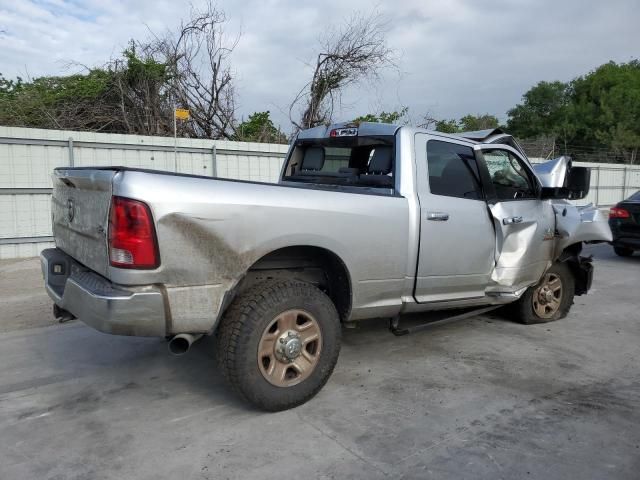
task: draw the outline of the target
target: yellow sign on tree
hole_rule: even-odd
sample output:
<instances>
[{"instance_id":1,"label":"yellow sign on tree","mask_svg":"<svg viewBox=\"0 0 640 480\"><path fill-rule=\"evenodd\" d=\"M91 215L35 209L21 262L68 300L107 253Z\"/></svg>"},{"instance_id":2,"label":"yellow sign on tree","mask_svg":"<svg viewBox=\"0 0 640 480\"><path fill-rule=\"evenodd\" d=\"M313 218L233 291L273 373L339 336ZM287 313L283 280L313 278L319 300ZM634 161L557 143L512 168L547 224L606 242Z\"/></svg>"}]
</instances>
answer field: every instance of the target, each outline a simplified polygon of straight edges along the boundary
<instances>
[{"instance_id":1,"label":"yellow sign on tree","mask_svg":"<svg viewBox=\"0 0 640 480\"><path fill-rule=\"evenodd\" d=\"M188 109L184 109L176 108L175 111L175 118L181 120L188 120L190 117L190 113Z\"/></svg>"}]
</instances>

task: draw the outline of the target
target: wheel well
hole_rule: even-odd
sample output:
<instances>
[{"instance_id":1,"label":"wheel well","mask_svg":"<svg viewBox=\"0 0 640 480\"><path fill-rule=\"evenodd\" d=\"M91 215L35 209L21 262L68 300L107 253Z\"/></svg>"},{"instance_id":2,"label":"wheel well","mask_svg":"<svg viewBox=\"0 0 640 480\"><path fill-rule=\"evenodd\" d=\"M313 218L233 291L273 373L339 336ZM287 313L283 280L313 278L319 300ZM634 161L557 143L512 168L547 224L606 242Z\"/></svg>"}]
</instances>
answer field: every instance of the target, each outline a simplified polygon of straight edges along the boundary
<instances>
[{"instance_id":1,"label":"wheel well","mask_svg":"<svg viewBox=\"0 0 640 480\"><path fill-rule=\"evenodd\" d=\"M560 261L565 261L570 258L579 256L582 250L583 246L582 242L578 242L570 245L566 247L562 252L559 258Z\"/></svg>"},{"instance_id":2,"label":"wheel well","mask_svg":"<svg viewBox=\"0 0 640 480\"><path fill-rule=\"evenodd\" d=\"M240 293L249 287L259 282L269 279L292 278L313 284L327 294L335 305L341 320L344 321L348 319L351 311L352 293L349 273L343 261L334 253L324 248L309 246L292 246L276 250L262 257L250 267L245 277L238 286L237 293Z\"/></svg>"},{"instance_id":3,"label":"wheel well","mask_svg":"<svg viewBox=\"0 0 640 480\"><path fill-rule=\"evenodd\" d=\"M568 246L563 250L558 260L559 261L567 264L573 275L575 282L575 295L582 295L587 293L591 286L593 268L591 264L591 257L584 257L580 255L583 247L582 241Z\"/></svg>"}]
</instances>

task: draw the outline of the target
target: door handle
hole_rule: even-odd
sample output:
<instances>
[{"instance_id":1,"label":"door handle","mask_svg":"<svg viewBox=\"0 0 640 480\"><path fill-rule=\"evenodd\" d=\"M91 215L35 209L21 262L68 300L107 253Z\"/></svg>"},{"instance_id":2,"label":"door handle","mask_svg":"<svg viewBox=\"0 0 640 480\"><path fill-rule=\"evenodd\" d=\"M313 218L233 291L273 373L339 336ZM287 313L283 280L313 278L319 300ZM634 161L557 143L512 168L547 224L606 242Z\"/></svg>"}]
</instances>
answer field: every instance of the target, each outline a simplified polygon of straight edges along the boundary
<instances>
[{"instance_id":1,"label":"door handle","mask_svg":"<svg viewBox=\"0 0 640 480\"><path fill-rule=\"evenodd\" d=\"M449 214L445 212L428 212L427 215L427 220L434 221L447 221L449 218Z\"/></svg>"},{"instance_id":2,"label":"door handle","mask_svg":"<svg viewBox=\"0 0 640 480\"><path fill-rule=\"evenodd\" d=\"M514 224L518 224L523 222L523 217L521 216L515 216L513 217L503 218L503 224L506 225Z\"/></svg>"}]
</instances>

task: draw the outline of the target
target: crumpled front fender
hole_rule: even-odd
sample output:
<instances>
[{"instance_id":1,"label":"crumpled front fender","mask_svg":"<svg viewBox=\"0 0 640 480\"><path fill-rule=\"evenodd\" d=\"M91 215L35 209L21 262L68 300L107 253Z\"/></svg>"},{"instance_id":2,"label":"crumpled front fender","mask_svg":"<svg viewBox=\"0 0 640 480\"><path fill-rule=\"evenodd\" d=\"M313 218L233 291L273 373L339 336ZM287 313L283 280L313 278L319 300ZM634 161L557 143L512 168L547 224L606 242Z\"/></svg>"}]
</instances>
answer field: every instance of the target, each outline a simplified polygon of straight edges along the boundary
<instances>
[{"instance_id":1,"label":"crumpled front fender","mask_svg":"<svg viewBox=\"0 0 640 480\"><path fill-rule=\"evenodd\" d=\"M612 234L608 222L608 217L600 210L591 204L581 207L577 207L567 202L553 203L554 210L556 213L556 227L558 238L556 245L556 253L555 258L558 258L568 246L581 242L608 242L612 241Z\"/></svg>"}]
</instances>

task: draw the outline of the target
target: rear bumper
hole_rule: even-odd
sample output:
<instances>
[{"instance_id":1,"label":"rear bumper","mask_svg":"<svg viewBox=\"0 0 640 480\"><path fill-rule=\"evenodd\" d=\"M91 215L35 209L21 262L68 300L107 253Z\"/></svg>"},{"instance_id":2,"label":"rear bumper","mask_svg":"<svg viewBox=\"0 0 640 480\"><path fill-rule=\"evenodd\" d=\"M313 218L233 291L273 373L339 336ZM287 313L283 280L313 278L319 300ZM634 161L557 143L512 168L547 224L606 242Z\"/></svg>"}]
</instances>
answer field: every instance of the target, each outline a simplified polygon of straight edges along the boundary
<instances>
[{"instance_id":1,"label":"rear bumper","mask_svg":"<svg viewBox=\"0 0 640 480\"><path fill-rule=\"evenodd\" d=\"M630 249L640 250L640 236L623 236L615 238L611 243L615 246L618 247L632 248Z\"/></svg>"},{"instance_id":2,"label":"rear bumper","mask_svg":"<svg viewBox=\"0 0 640 480\"><path fill-rule=\"evenodd\" d=\"M611 244L617 247L622 247L640 250L640 229L633 227L625 226L627 227L622 226L614 219L610 219L609 222L613 237Z\"/></svg>"},{"instance_id":3,"label":"rear bumper","mask_svg":"<svg viewBox=\"0 0 640 480\"><path fill-rule=\"evenodd\" d=\"M161 291L156 286L124 287L113 284L103 277L83 267L60 249L53 248L44 250L40 256L46 291L56 305L72 314L86 324L102 332L120 335L149 336L165 336L167 331L164 299Z\"/></svg>"}]
</instances>

